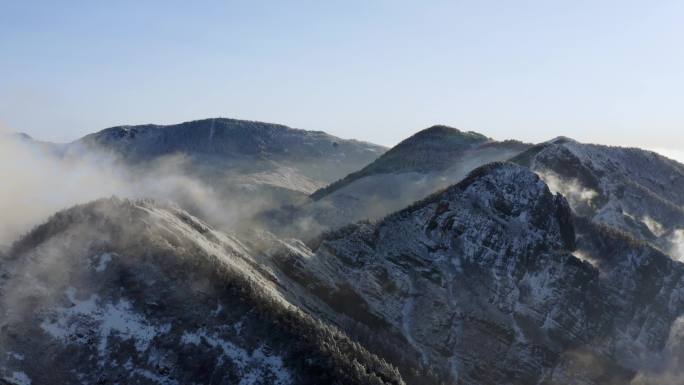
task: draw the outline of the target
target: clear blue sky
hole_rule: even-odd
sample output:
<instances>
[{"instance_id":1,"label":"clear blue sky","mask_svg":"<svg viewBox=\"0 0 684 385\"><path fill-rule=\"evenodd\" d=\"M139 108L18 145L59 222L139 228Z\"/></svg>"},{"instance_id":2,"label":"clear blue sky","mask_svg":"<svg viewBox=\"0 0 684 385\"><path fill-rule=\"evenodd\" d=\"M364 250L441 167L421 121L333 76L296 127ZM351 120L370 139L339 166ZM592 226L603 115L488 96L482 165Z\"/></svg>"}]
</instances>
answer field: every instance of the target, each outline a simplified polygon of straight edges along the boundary
<instances>
[{"instance_id":1,"label":"clear blue sky","mask_svg":"<svg viewBox=\"0 0 684 385\"><path fill-rule=\"evenodd\" d=\"M585 141L684 151L684 1L668 1L372 1L34 1L0 0L0 125L47 140L67 141L96 130L119 124L168 123L219 116L268 121L391 145L423 127L438 123L478 131L498 139L515 138L537 142L563 134Z\"/></svg>"}]
</instances>

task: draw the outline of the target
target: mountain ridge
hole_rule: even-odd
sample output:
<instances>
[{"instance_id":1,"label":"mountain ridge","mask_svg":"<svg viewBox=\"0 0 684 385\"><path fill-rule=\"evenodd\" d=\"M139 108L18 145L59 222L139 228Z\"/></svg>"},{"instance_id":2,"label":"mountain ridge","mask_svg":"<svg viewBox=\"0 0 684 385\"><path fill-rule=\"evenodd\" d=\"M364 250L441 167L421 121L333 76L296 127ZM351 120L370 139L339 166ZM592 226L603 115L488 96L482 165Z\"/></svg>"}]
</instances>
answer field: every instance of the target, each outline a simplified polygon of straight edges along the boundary
<instances>
[{"instance_id":1,"label":"mountain ridge","mask_svg":"<svg viewBox=\"0 0 684 385\"><path fill-rule=\"evenodd\" d=\"M491 141L491 139L481 134L470 131L464 132L452 127L441 125L433 125L414 134L393 147L377 159L360 170L348 175L326 187L318 190L311 194L312 200L318 200L340 188L345 186L362 177L374 174L407 171L414 171L440 169L447 166L448 161L454 158L457 154L472 145ZM409 154L418 151L422 152L430 151L428 158L446 157L446 159L439 159L431 160L426 158L414 159L416 154L406 157Z\"/></svg>"},{"instance_id":2,"label":"mountain ridge","mask_svg":"<svg viewBox=\"0 0 684 385\"><path fill-rule=\"evenodd\" d=\"M302 220L319 219L330 227L302 226L293 238L263 229L259 220L242 223L239 230L217 229L176 205L146 200L104 199L62 210L7 248L0 248L0 379L0 383L90 382L179 383L248 380L255 384L326 383L516 385L669 385L667 378L681 378L675 363L683 362L684 268L673 248L678 234L684 236L684 164L638 149L584 144L563 136L533 146L514 141L497 142L478 134L438 125L423 129L360 170L368 172L317 200L303 200ZM262 179L268 184L278 175L295 187L308 182L294 160L307 162L340 149L323 133L297 132L289 139L287 126L263 127L259 123L212 119L180 124L167 142L162 125L114 127L99 133L101 141L134 155L122 157L136 167L180 149L215 170L232 166L225 179L246 185L248 202L256 198L253 182ZM287 230L298 224L286 213L280 226ZM179 360L184 355L204 358L200 360ZM289 166L295 174L277 174ZM236 190L221 190L232 198Z\"/></svg>"},{"instance_id":3,"label":"mountain ridge","mask_svg":"<svg viewBox=\"0 0 684 385\"><path fill-rule=\"evenodd\" d=\"M217 232L206 224L179 209L149 201L133 201L110 198L81 205L59 212L14 245L2 263L3 273L0 277L0 351L0 377L13 383L13 379L26 379L33 383L104 383L129 382L145 384L223 383L260 384L339 383L400 385L404 383L396 370L352 341L337 329L314 319L292 306L264 269L252 260L247 247L238 240Z\"/></svg>"},{"instance_id":4,"label":"mountain ridge","mask_svg":"<svg viewBox=\"0 0 684 385\"><path fill-rule=\"evenodd\" d=\"M542 176L549 185L566 196L577 214L626 232L637 239L645 241L667 253L671 252L672 242L679 230L684 229L684 198L677 192L684 191L684 165L655 152L633 148L586 144L567 138L559 138L537 145L510 160L528 167Z\"/></svg>"},{"instance_id":5,"label":"mountain ridge","mask_svg":"<svg viewBox=\"0 0 684 385\"><path fill-rule=\"evenodd\" d=\"M311 256L289 256L297 262L297 274L307 276L317 285L351 288L368 306L367 310L387 320L428 361L447 371L447 383L488 384L628 384L637 374L651 371L651 363L660 359L671 329L684 310L684 266L644 243L631 243L630 239L605 233L589 222L581 222L577 236L571 207L561 195L552 193L541 178L524 167L510 163L498 163L477 168L463 181L376 222L362 222L327 233L309 243ZM620 355L610 355L611 346L619 346ZM634 337L634 327L644 331Z\"/></svg>"}]
</instances>

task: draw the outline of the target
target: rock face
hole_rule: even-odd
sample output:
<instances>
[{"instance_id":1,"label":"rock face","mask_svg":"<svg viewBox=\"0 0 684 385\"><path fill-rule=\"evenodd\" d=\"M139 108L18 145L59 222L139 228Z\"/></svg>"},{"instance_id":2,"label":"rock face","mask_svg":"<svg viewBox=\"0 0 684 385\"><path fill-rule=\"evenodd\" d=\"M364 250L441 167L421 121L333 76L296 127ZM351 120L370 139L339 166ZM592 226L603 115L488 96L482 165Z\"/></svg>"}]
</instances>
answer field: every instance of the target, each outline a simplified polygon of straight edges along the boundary
<instances>
[{"instance_id":1,"label":"rock face","mask_svg":"<svg viewBox=\"0 0 684 385\"><path fill-rule=\"evenodd\" d=\"M281 290L266 263L260 264L250 255L247 247L235 239L217 232L181 210L148 202L133 202L110 199L76 207L59 213L15 244L0 263L0 377L9 384L124 383L151 384L198 384L221 383L248 384L352 383L403 384L395 370L335 329L313 319L299 311L287 298L287 290Z\"/></svg>"},{"instance_id":2,"label":"rock face","mask_svg":"<svg viewBox=\"0 0 684 385\"><path fill-rule=\"evenodd\" d=\"M476 170L460 183L396 213L375 224L360 223L326 235L311 244L311 253L286 252L278 258L286 273L303 281L344 318L349 317L382 335L387 344L408 345L405 355L416 355L448 384L625 384L659 358L666 346L672 326L684 310L683 266L654 249L609 231L593 228L591 222L582 222L581 236L576 238L571 210L563 196L553 194L536 174L513 164L491 164ZM335 299L334 292L356 300L349 304ZM382 343L368 343L370 350L383 351ZM583 259L577 258L578 241ZM395 362L405 358L395 352ZM592 260L587 255L602 255Z\"/></svg>"},{"instance_id":3,"label":"rock face","mask_svg":"<svg viewBox=\"0 0 684 385\"><path fill-rule=\"evenodd\" d=\"M519 155L513 161L528 167L539 174L553 190L560 192L566 197L577 214L624 232L637 239L646 241L677 258L684 257L684 195L684 165L655 153L638 149L583 144L567 138L559 138L549 142L538 145Z\"/></svg>"},{"instance_id":4,"label":"rock face","mask_svg":"<svg viewBox=\"0 0 684 385\"><path fill-rule=\"evenodd\" d=\"M277 231L287 230L286 235L304 237L323 230L332 229L364 219L378 219L411 203L459 181L475 168L490 162L506 160L529 148L527 144L515 141L498 142L474 132L463 132L447 126L433 126L419 132L395 146L369 165L311 194L311 200L297 206L284 207L264 213L261 218L275 222L272 227Z\"/></svg>"}]
</instances>

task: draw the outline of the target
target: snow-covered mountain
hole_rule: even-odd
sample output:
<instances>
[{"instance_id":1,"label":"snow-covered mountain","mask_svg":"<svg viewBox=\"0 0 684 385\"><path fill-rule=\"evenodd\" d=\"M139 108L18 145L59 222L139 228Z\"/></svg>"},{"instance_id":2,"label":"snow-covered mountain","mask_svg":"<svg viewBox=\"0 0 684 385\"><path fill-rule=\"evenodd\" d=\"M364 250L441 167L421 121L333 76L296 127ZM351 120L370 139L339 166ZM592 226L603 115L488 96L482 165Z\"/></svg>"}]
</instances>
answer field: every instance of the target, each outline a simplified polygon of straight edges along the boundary
<instances>
[{"instance_id":1,"label":"snow-covered mountain","mask_svg":"<svg viewBox=\"0 0 684 385\"><path fill-rule=\"evenodd\" d=\"M276 124L221 118L200 120L165 126L157 125L123 126L109 128L86 136L69 145L69 151L76 151L83 147L95 147L105 149L123 157L126 161L137 164L175 154L183 154L189 156L197 171L221 177L229 170L239 171L243 176L250 175L255 182L307 193L370 163L385 151L383 147L365 142L341 139L320 131L307 131Z\"/></svg>"},{"instance_id":2,"label":"snow-covered mountain","mask_svg":"<svg viewBox=\"0 0 684 385\"><path fill-rule=\"evenodd\" d=\"M512 160L527 167L539 174L554 191L560 192L566 197L577 214L588 217L593 221L625 232L636 239L646 241L677 258L684 258L684 178L684 165L653 152L632 148L613 147L581 143L567 138L558 138L533 147Z\"/></svg>"},{"instance_id":3,"label":"snow-covered mountain","mask_svg":"<svg viewBox=\"0 0 684 385\"><path fill-rule=\"evenodd\" d=\"M128 170L147 196L178 201L180 206L148 200L103 199L59 212L10 246L0 248L0 384L107 383L172 384L260 384L659 385L681 385L684 373L684 265L676 259L684 253L684 165L647 151L585 144L562 137L534 146L514 141L497 142L479 134L437 125L422 131L389 150L365 143L270 124L222 119L212 119L167 126L114 127L65 145L42 144L23 136L17 139L63 158L101 161L97 154ZM185 185L201 190L188 199L161 190ZM218 229L208 223L227 216L237 226ZM248 214L276 206L249 220Z\"/></svg>"},{"instance_id":4,"label":"snow-covered mountain","mask_svg":"<svg viewBox=\"0 0 684 385\"><path fill-rule=\"evenodd\" d=\"M60 212L13 245L0 264L0 374L9 384L78 383L139 383L143 384L220 383L269 384L331 383L387 384L663 384L683 348L680 317L684 314L684 266L645 244L574 215L564 197L552 193L536 173L512 163L493 163L474 170L465 180L374 223L361 222L327 234L306 245L298 240L282 240L259 229L240 239L218 231L180 209L148 201L102 200Z\"/></svg>"},{"instance_id":5,"label":"snow-covered mountain","mask_svg":"<svg viewBox=\"0 0 684 385\"><path fill-rule=\"evenodd\" d=\"M259 261L240 240L218 232L179 209L149 202L107 199L61 211L16 243L0 263L0 373L1 383L18 384L265 384L402 384L399 374L382 360L350 340L337 329L312 318L298 309L295 293L282 286L266 261Z\"/></svg>"},{"instance_id":6,"label":"snow-covered mountain","mask_svg":"<svg viewBox=\"0 0 684 385\"><path fill-rule=\"evenodd\" d=\"M506 160L527 149L531 146L514 140L498 142L476 132L464 132L454 128L438 125L420 131L392 148L367 166L311 194L310 200L304 200L298 205L283 207L262 214L263 219L273 221L272 228L287 230L286 234L299 236L303 233L314 233L339 227L359 220L380 218L434 192L457 182L474 169L489 162Z\"/></svg>"},{"instance_id":7,"label":"snow-covered mountain","mask_svg":"<svg viewBox=\"0 0 684 385\"><path fill-rule=\"evenodd\" d=\"M342 292L357 300L329 305L372 331L382 340L403 348L407 357L418 355L425 364L433 367L448 384L628 384L636 378L646 384L654 373L664 373L671 349L682 351L678 329L684 309L684 266L653 248L579 218L580 226L575 230L572 211L564 197L552 194L544 182L528 169L512 164L490 164L474 171L464 181L375 223L358 223L330 233L310 244L310 250L287 249L277 258L290 276L295 277L326 302L332 293ZM362 327L352 323L350 334ZM368 347L380 351L374 343Z\"/></svg>"}]
</instances>

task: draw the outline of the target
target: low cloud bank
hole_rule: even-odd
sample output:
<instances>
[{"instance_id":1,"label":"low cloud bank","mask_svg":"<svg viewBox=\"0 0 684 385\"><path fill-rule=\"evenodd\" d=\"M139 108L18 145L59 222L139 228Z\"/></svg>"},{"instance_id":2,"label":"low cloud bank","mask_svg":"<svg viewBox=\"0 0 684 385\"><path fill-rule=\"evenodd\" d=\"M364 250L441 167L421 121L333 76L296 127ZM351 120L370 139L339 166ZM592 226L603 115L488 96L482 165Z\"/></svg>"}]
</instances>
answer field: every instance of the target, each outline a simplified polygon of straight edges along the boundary
<instances>
[{"instance_id":1,"label":"low cloud bank","mask_svg":"<svg viewBox=\"0 0 684 385\"><path fill-rule=\"evenodd\" d=\"M61 156L53 148L16 136L0 132L0 246L8 246L15 240L59 210L104 197L116 196L124 198L149 198L172 201L217 224L225 224L231 222L231 211L245 210L244 205L236 200L228 200L216 192L214 188L185 170L189 160L183 154L166 157L139 169L127 167L113 155L95 151L84 151L76 156Z\"/></svg>"},{"instance_id":2,"label":"low cloud bank","mask_svg":"<svg viewBox=\"0 0 684 385\"><path fill-rule=\"evenodd\" d=\"M15 136L0 132L0 212L2 213L0 221L0 244L8 244L52 213L62 208L78 203L116 194L122 194L126 189L121 170L114 166L104 157L80 161L60 159L45 148Z\"/></svg>"}]
</instances>

